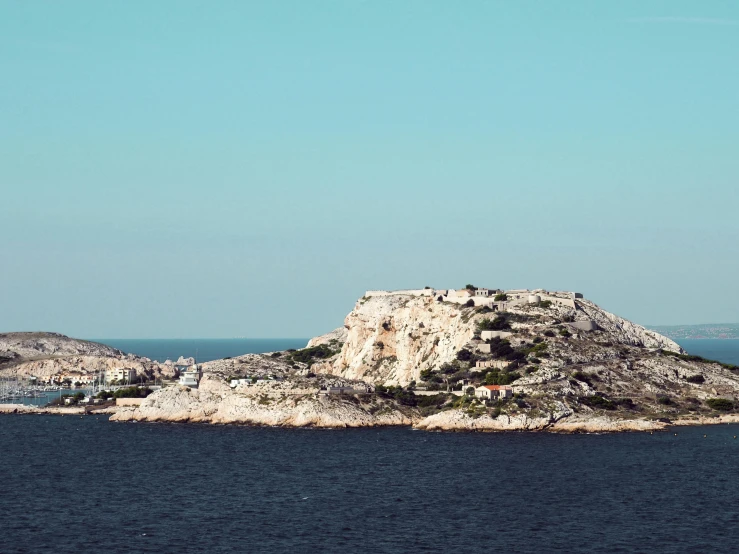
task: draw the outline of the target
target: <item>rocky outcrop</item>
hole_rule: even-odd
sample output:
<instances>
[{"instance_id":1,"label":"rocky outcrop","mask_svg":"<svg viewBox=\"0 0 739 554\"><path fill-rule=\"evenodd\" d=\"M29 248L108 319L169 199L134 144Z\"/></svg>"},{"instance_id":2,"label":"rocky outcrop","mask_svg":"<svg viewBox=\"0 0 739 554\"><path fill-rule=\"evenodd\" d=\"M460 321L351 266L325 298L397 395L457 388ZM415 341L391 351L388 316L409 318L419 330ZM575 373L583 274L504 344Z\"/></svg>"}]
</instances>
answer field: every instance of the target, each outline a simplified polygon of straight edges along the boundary
<instances>
[{"instance_id":1,"label":"rocky outcrop","mask_svg":"<svg viewBox=\"0 0 739 554\"><path fill-rule=\"evenodd\" d=\"M428 296L422 297L393 295L364 298L360 300L344 322L347 333L340 355L331 364L316 364L315 370L351 378L387 384L407 384L413 380L418 380L422 369L440 366L444 362L451 361L459 350L472 338L474 326L456 304L440 303Z\"/></svg>"},{"instance_id":2,"label":"rocky outcrop","mask_svg":"<svg viewBox=\"0 0 739 554\"><path fill-rule=\"evenodd\" d=\"M348 331L346 327L340 327L326 334L310 339L306 347L312 347L324 344L342 344L347 340Z\"/></svg>"},{"instance_id":3,"label":"rocky outcrop","mask_svg":"<svg viewBox=\"0 0 739 554\"><path fill-rule=\"evenodd\" d=\"M413 421L411 417L394 408L373 403L365 404L353 397L349 400L336 395L320 394L318 389L297 388L286 382L267 383L262 386L242 387L233 390L217 377L205 375L198 390L176 386L166 388L149 396L136 408L121 408L110 419L114 421L140 421L220 423L300 427L364 427L394 425L410 425Z\"/></svg>"},{"instance_id":4,"label":"rocky outcrop","mask_svg":"<svg viewBox=\"0 0 739 554\"><path fill-rule=\"evenodd\" d=\"M351 378L391 385L406 385L413 381L419 381L421 372L427 369L433 370L455 359L457 352L468 344L474 336L478 321L495 315L451 302L441 302L432 296L396 293L388 295L362 297L345 320L346 333L340 355L329 363L317 364L314 370ZM521 320L513 325L515 331L541 330L568 321L594 321L611 343L683 352L674 341L603 310L591 302L579 298L575 302L576 309L554 303L545 309L523 303L509 306L508 312ZM311 346L325 339L321 337L310 342Z\"/></svg>"},{"instance_id":5,"label":"rocky outcrop","mask_svg":"<svg viewBox=\"0 0 739 554\"><path fill-rule=\"evenodd\" d=\"M565 433L590 433L659 430L665 428L667 424L659 421L638 419L627 419L603 417L584 417L577 415L573 416L570 410L564 408L561 412L549 414L545 416L531 416L525 413L492 417L486 414L479 416L470 415L461 410L450 410L428 417L417 423L415 427L425 430L448 431L543 431Z\"/></svg>"},{"instance_id":6,"label":"rocky outcrop","mask_svg":"<svg viewBox=\"0 0 739 554\"><path fill-rule=\"evenodd\" d=\"M85 407L43 407L19 404L0 404L0 414L39 414L62 415L82 415L86 413Z\"/></svg>"},{"instance_id":7,"label":"rocky outcrop","mask_svg":"<svg viewBox=\"0 0 739 554\"><path fill-rule=\"evenodd\" d=\"M54 375L95 373L118 368L130 368L136 370L136 374L159 378L174 376L176 371L173 364L161 364L140 356L129 354L103 344L71 338L57 333L42 333L10 333L0 334L0 377L21 378L32 376L45 380Z\"/></svg>"},{"instance_id":8,"label":"rocky outcrop","mask_svg":"<svg viewBox=\"0 0 739 554\"><path fill-rule=\"evenodd\" d=\"M69 356L28 361L22 361L4 369L2 375L6 377L19 377L34 376L42 380L46 380L51 376L63 374L79 374L103 372L110 369L125 368L131 368L135 370L137 375L147 375L151 377L173 376L175 372L174 366L153 362L145 358L124 356L110 357L86 356Z\"/></svg>"},{"instance_id":9,"label":"rocky outcrop","mask_svg":"<svg viewBox=\"0 0 739 554\"><path fill-rule=\"evenodd\" d=\"M14 360L73 356L120 357L125 355L122 351L99 343L71 338L57 333L37 332L0 333L0 357L14 358Z\"/></svg>"},{"instance_id":10,"label":"rocky outcrop","mask_svg":"<svg viewBox=\"0 0 739 554\"><path fill-rule=\"evenodd\" d=\"M589 319L595 322L599 328L608 334L612 340L622 344L627 344L635 346L643 346L647 348L660 349L683 353L683 349L674 341L656 332L634 323L602 309L592 302L584 299L576 300L578 319Z\"/></svg>"},{"instance_id":11,"label":"rocky outcrop","mask_svg":"<svg viewBox=\"0 0 739 554\"><path fill-rule=\"evenodd\" d=\"M427 417L416 424L417 428L425 430L466 431L521 431L544 430L550 427L556 421L572 413L568 411L561 414L548 414L544 416L531 416L524 413L512 415L501 415L494 417L487 414L481 415L471 415L464 411L458 410L449 410Z\"/></svg>"}]
</instances>

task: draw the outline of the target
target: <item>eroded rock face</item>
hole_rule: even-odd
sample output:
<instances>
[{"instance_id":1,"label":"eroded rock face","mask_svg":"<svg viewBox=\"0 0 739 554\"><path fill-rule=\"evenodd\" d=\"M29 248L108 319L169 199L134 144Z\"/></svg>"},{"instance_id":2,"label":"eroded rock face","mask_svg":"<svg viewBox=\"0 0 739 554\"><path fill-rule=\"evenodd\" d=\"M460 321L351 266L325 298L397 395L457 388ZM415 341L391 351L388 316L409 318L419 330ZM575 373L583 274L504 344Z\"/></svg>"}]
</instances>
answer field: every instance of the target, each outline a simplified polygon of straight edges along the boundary
<instances>
[{"instance_id":1,"label":"eroded rock face","mask_svg":"<svg viewBox=\"0 0 739 554\"><path fill-rule=\"evenodd\" d=\"M110 418L114 421L146 421L179 422L226 423L298 427L310 426L321 427L364 427L394 425L410 425L413 421L410 417L397 410L382 410L372 413L356 402L351 402L334 395L320 395L317 390L292 388L289 383L281 382L260 387L239 387L234 391L219 379L205 375L199 388L193 390L178 386L165 388L149 396L138 408L121 409Z\"/></svg>"},{"instance_id":2,"label":"eroded rock face","mask_svg":"<svg viewBox=\"0 0 739 554\"><path fill-rule=\"evenodd\" d=\"M328 344L333 342L340 343L345 343L348 333L347 327L340 327L324 335L312 338L308 341L307 347L312 347L324 344Z\"/></svg>"},{"instance_id":3,"label":"eroded rock face","mask_svg":"<svg viewBox=\"0 0 739 554\"><path fill-rule=\"evenodd\" d=\"M634 323L602 309L592 302L584 299L578 299L576 303L579 313L596 322L601 329L610 334L612 338L620 343L649 348L669 350L674 352L683 353L683 349L674 341L654 331L649 330L642 326Z\"/></svg>"},{"instance_id":4,"label":"eroded rock face","mask_svg":"<svg viewBox=\"0 0 739 554\"><path fill-rule=\"evenodd\" d=\"M449 302L439 302L434 297L399 294L375 296L360 299L345 320L346 335L340 355L330 363L315 364L314 371L334 374L349 378L391 385L406 385L413 381L419 381L421 372L426 369L436 370L443 364L454 360L458 351L466 346L473 337L478 320L495 317L494 313L484 313ZM514 323L514 328L523 331L544 327L547 321L594 321L608 337L609 341L626 345L683 352L674 341L601 309L590 301L576 299L576 309L555 304L546 309L541 309L524 304L507 308L508 313L525 317L535 316L541 318L541 324ZM595 351L589 354L589 360L596 359L599 353ZM604 350L601 354L608 359L613 354Z\"/></svg>"},{"instance_id":5,"label":"eroded rock face","mask_svg":"<svg viewBox=\"0 0 739 554\"><path fill-rule=\"evenodd\" d=\"M407 384L411 381L419 379L420 371L429 367L435 367L453 359L456 354L472 337L474 327L465 318L457 305L437 302L431 297L398 296L375 297L360 300L345 321L347 336L338 359L329 367L316 366L318 371L324 371L350 378L389 384Z\"/></svg>"}]
</instances>

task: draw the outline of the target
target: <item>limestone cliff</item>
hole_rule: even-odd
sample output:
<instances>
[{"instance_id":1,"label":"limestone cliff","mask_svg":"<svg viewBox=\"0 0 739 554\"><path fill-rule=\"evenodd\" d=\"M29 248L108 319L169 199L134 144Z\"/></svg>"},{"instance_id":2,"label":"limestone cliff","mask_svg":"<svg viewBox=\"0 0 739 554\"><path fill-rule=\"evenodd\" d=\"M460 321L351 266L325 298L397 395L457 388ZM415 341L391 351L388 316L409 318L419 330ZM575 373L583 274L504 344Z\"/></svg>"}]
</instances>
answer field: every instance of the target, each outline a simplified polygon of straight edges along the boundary
<instances>
[{"instance_id":1,"label":"limestone cliff","mask_svg":"<svg viewBox=\"0 0 739 554\"><path fill-rule=\"evenodd\" d=\"M478 322L496 315L479 308L438 300L434 296L398 293L363 297L345 319L346 334L340 355L330 363L316 364L315 370L351 378L392 385L406 385L413 381L420 381L421 371L428 369L433 370L455 359L457 352L469 344L475 335ZM645 328L603 310L590 301L577 298L574 309L556 304L543 307L523 303L509 306L506 311L513 316L512 331L541 330L568 322L591 321L600 328L600 334L612 343L682 352L681 347L671 340ZM598 332L590 335L597 338Z\"/></svg>"}]
</instances>

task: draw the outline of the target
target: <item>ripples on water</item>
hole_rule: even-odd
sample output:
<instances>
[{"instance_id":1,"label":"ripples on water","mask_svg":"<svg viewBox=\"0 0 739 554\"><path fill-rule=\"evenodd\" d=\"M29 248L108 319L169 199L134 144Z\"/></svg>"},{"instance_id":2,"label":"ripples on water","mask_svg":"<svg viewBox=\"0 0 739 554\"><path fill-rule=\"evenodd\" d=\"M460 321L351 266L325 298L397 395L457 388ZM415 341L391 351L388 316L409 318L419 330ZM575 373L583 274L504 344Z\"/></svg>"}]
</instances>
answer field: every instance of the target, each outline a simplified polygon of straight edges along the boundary
<instances>
[{"instance_id":1,"label":"ripples on water","mask_svg":"<svg viewBox=\"0 0 739 554\"><path fill-rule=\"evenodd\" d=\"M616 552L731 552L739 535L739 487L735 479L739 426L680 428L677 433L594 435L427 433L407 429L299 430L194 425L114 424L101 417L7 416L0 418L0 488L0 553L52 551L57 552L407 552L411 551Z\"/></svg>"}]
</instances>

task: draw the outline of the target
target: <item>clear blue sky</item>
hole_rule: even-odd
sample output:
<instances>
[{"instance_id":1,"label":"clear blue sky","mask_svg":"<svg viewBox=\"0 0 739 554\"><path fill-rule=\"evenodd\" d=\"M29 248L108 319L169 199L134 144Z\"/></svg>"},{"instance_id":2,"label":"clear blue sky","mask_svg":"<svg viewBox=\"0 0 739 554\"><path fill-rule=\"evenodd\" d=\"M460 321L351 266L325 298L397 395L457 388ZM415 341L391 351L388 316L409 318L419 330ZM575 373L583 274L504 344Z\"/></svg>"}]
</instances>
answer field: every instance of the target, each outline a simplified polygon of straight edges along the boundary
<instances>
[{"instance_id":1,"label":"clear blue sky","mask_svg":"<svg viewBox=\"0 0 739 554\"><path fill-rule=\"evenodd\" d=\"M732 1L432 1L428 0L202 1L0 1L0 330L50 330L83 337L308 337L338 326L365 289L462 286L539 287L579 291L609 310L644 324L739 322L739 302L734 291L739 267L739 3Z\"/></svg>"}]
</instances>

